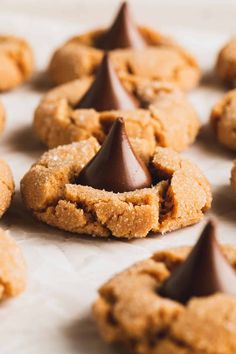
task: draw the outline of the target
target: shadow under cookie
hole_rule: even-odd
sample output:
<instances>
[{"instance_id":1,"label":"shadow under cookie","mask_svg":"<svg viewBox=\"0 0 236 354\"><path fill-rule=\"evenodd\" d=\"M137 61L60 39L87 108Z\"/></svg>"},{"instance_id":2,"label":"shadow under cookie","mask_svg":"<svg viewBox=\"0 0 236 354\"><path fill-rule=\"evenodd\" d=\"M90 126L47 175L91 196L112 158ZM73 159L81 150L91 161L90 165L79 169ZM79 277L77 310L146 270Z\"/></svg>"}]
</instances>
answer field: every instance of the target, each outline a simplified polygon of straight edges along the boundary
<instances>
[{"instance_id":1,"label":"shadow under cookie","mask_svg":"<svg viewBox=\"0 0 236 354\"><path fill-rule=\"evenodd\" d=\"M22 152L26 154L28 154L34 158L38 158L42 153L45 149L42 144L38 141L31 126L29 125L24 125L10 133L9 134L7 138L8 139L8 143L11 148L13 151Z\"/></svg>"},{"instance_id":2,"label":"shadow under cookie","mask_svg":"<svg viewBox=\"0 0 236 354\"><path fill-rule=\"evenodd\" d=\"M42 93L43 93L51 89L52 87L52 85L48 78L46 71L41 71L33 75L33 77L29 80L28 85L29 83L30 88L37 92Z\"/></svg>"},{"instance_id":3,"label":"shadow under cookie","mask_svg":"<svg viewBox=\"0 0 236 354\"><path fill-rule=\"evenodd\" d=\"M235 156L234 152L233 152L220 144L215 137L211 127L209 123L203 125L197 138L198 148L204 151L208 154L215 158L216 156L219 157L223 158L225 160L229 160L231 161Z\"/></svg>"},{"instance_id":4,"label":"shadow under cookie","mask_svg":"<svg viewBox=\"0 0 236 354\"><path fill-rule=\"evenodd\" d=\"M214 70L209 70L205 72L204 72L200 81L200 86L206 87L212 89L220 89L224 91L226 91L225 86L223 86L219 79L216 76Z\"/></svg>"},{"instance_id":5,"label":"shadow under cookie","mask_svg":"<svg viewBox=\"0 0 236 354\"><path fill-rule=\"evenodd\" d=\"M77 349L82 353L88 352L91 353L95 353L99 351L105 354L126 354L126 351L118 345L109 346L103 342L98 333L95 324L94 320L92 318L91 314L88 313L87 316L85 315L81 318L74 321L66 326L63 330L63 334L69 346L72 350ZM91 337L93 339L91 342Z\"/></svg>"},{"instance_id":6,"label":"shadow under cookie","mask_svg":"<svg viewBox=\"0 0 236 354\"><path fill-rule=\"evenodd\" d=\"M225 185L219 186L216 188L214 188L213 195L212 211L213 215L216 215L220 220L224 220L226 222L230 224L234 227L236 226L236 197L229 182L229 184Z\"/></svg>"}]
</instances>

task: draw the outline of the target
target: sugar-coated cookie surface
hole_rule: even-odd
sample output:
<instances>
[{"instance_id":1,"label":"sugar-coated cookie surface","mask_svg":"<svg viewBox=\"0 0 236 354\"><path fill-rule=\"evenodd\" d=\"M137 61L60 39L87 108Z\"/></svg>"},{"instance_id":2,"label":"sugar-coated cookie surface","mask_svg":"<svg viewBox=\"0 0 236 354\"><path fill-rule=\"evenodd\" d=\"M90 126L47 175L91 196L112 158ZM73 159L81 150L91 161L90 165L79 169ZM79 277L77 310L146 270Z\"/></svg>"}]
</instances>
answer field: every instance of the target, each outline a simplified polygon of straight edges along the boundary
<instances>
[{"instance_id":1,"label":"sugar-coated cookie surface","mask_svg":"<svg viewBox=\"0 0 236 354\"><path fill-rule=\"evenodd\" d=\"M160 296L157 291L178 265L182 263L190 252L190 247L166 250L155 253L152 257L133 266L117 275L100 288L98 298L93 307L94 316L101 334L106 341L113 343L121 343L135 353L146 354L234 354L236 350L236 300L234 296L219 293L206 297L193 298L184 305L175 301ZM236 270L236 246L223 246L222 251L229 262Z\"/></svg>"},{"instance_id":2,"label":"sugar-coated cookie surface","mask_svg":"<svg viewBox=\"0 0 236 354\"><path fill-rule=\"evenodd\" d=\"M210 118L211 124L218 140L221 144L232 150L236 150L236 90L231 90L224 95L215 105L212 110Z\"/></svg>"},{"instance_id":3,"label":"sugar-coated cookie surface","mask_svg":"<svg viewBox=\"0 0 236 354\"><path fill-rule=\"evenodd\" d=\"M11 236L7 233L0 229L0 300L3 300L9 297L15 296L21 293L25 289L26 285L26 264L23 256L21 251L19 247Z\"/></svg>"},{"instance_id":4,"label":"sugar-coated cookie surface","mask_svg":"<svg viewBox=\"0 0 236 354\"><path fill-rule=\"evenodd\" d=\"M141 50L134 50L130 48L119 49L113 50L110 54L118 74L123 76L124 80L128 79L133 76L139 76L151 80L167 81L173 83L184 90L190 90L196 86L200 77L200 70L197 62L193 56L168 38L157 32L147 27L140 26L139 31L148 43L147 47ZM96 47L96 43L101 36L105 33L105 30L98 29L73 38L68 41L60 48L55 51L50 62L48 72L51 79L57 85L79 78L93 75L102 60L103 50Z\"/></svg>"},{"instance_id":5,"label":"sugar-coated cookie surface","mask_svg":"<svg viewBox=\"0 0 236 354\"><path fill-rule=\"evenodd\" d=\"M116 118L120 116L124 118L128 135L133 146L142 149L144 157L152 155L156 146L170 147L177 151L181 151L187 148L195 139L200 127L200 122L197 114L195 110L184 94L177 89L173 85L156 81L152 82L137 78L126 82L126 89L138 98L139 102L144 104L144 108L136 109L128 111L112 111L98 112L93 109L76 109L75 106L91 85L93 78L83 78L60 86L50 91L44 96L35 112L34 123L34 129L41 141L51 148L56 146L94 137L101 143L104 141L110 127Z\"/></svg>"},{"instance_id":6,"label":"sugar-coated cookie surface","mask_svg":"<svg viewBox=\"0 0 236 354\"><path fill-rule=\"evenodd\" d=\"M14 182L11 170L6 162L2 160L0 160L0 217L3 215L10 205L14 191Z\"/></svg>"},{"instance_id":7,"label":"sugar-coated cookie surface","mask_svg":"<svg viewBox=\"0 0 236 354\"><path fill-rule=\"evenodd\" d=\"M77 233L105 237L111 236L131 238L136 237L145 237L150 232L158 232L162 233L180 228L197 222L203 217L204 213L211 205L211 193L209 183L198 168L190 161L181 157L171 149L158 147L151 158L152 169L158 177L159 182L152 187L123 193L115 193L97 189L87 186L75 184L75 178L101 147L94 137L80 142L58 147L45 153L23 178L21 182L21 188L22 196L26 206L38 219L58 228Z\"/></svg>"},{"instance_id":8,"label":"sugar-coated cookie surface","mask_svg":"<svg viewBox=\"0 0 236 354\"><path fill-rule=\"evenodd\" d=\"M0 38L0 91L4 91L12 89L23 82L31 76L33 70L34 62L32 50L28 43L23 39L18 37L12 36L5 36L1 35Z\"/></svg>"}]
</instances>

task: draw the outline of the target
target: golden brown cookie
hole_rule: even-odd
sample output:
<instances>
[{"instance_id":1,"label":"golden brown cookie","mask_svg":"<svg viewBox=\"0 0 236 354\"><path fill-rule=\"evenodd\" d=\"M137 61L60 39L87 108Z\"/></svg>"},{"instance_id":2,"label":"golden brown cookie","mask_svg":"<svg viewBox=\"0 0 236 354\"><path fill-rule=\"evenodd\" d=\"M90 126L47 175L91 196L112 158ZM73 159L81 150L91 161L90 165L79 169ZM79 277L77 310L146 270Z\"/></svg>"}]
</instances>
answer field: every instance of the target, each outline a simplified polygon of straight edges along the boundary
<instances>
[{"instance_id":1,"label":"golden brown cookie","mask_svg":"<svg viewBox=\"0 0 236 354\"><path fill-rule=\"evenodd\" d=\"M200 76L200 69L194 57L167 37L147 27L140 26L139 30L149 46L141 50L134 50L130 48L118 49L112 51L111 56L118 74L125 81L137 76L151 80L167 81L173 83L184 90L189 90L195 87L198 83ZM100 63L103 56L103 51L95 46L100 37L105 33L105 29L98 29L73 38L69 40L61 47L55 51L50 62L48 72L52 81L57 85L80 78L93 75Z\"/></svg>"},{"instance_id":2,"label":"golden brown cookie","mask_svg":"<svg viewBox=\"0 0 236 354\"><path fill-rule=\"evenodd\" d=\"M5 126L5 110L3 105L1 101L0 102L0 135L3 131Z\"/></svg>"},{"instance_id":3,"label":"golden brown cookie","mask_svg":"<svg viewBox=\"0 0 236 354\"><path fill-rule=\"evenodd\" d=\"M148 82L145 80L131 80L127 86L127 90L137 97L140 103L142 108L131 111L114 111L98 112L92 109L79 109L75 108L76 103L80 100L91 84L93 78L84 78L60 86L50 91L44 96L35 112L34 123L34 130L41 141L51 148L56 146L86 139L93 136L101 143L102 143L116 117L121 116L124 118L127 131L134 148L137 146L142 148L143 154L149 156L153 153L156 146L171 147L177 151L181 151L187 148L195 139L200 127L200 122L196 112L183 93L182 93L171 84L158 82Z\"/></svg>"},{"instance_id":4,"label":"golden brown cookie","mask_svg":"<svg viewBox=\"0 0 236 354\"><path fill-rule=\"evenodd\" d=\"M216 70L219 77L224 83L232 87L236 87L236 38L232 38L220 51L217 58L216 66Z\"/></svg>"},{"instance_id":5,"label":"golden brown cookie","mask_svg":"<svg viewBox=\"0 0 236 354\"><path fill-rule=\"evenodd\" d=\"M15 296L21 293L25 289L26 283L26 266L25 261L20 249L13 238L8 235L7 233L0 229L0 300L4 300L6 298Z\"/></svg>"},{"instance_id":6,"label":"golden brown cookie","mask_svg":"<svg viewBox=\"0 0 236 354\"><path fill-rule=\"evenodd\" d=\"M34 63L32 50L28 43L23 39L13 36L5 36L1 35L0 38L0 91L4 91L9 90L15 87L23 82L29 78L32 73Z\"/></svg>"},{"instance_id":7,"label":"golden brown cookie","mask_svg":"<svg viewBox=\"0 0 236 354\"><path fill-rule=\"evenodd\" d=\"M131 238L136 237L145 237L149 232L162 233L180 228L197 222L203 217L204 213L211 206L211 193L209 183L197 167L191 162L181 157L171 149L158 147L151 158L149 165L159 182L153 182L153 187L135 190L130 192L116 193L96 189L83 185L75 184L75 180L84 166L89 162L99 149L100 145L94 137L71 145L61 146L45 153L23 178L21 182L21 188L22 196L26 206L38 219L58 228L77 233L105 237L111 236Z\"/></svg>"},{"instance_id":8,"label":"golden brown cookie","mask_svg":"<svg viewBox=\"0 0 236 354\"><path fill-rule=\"evenodd\" d=\"M14 182L12 174L10 169L6 162L2 160L0 160L0 217L3 215L10 205L13 196L14 190Z\"/></svg>"},{"instance_id":9,"label":"golden brown cookie","mask_svg":"<svg viewBox=\"0 0 236 354\"><path fill-rule=\"evenodd\" d=\"M216 104L213 108L211 113L210 120L212 126L219 142L223 145L232 150L236 150L236 90L231 90L222 97Z\"/></svg>"},{"instance_id":10,"label":"golden brown cookie","mask_svg":"<svg viewBox=\"0 0 236 354\"><path fill-rule=\"evenodd\" d=\"M163 297L159 294L159 290L164 282L172 273L186 258L191 249L186 247L173 249L157 252L150 258L138 263L117 275L100 288L98 298L93 308L94 315L101 334L105 340L112 343L116 342L121 343L130 349L132 353L145 354L236 354L236 297L220 293L204 297L193 298L185 304ZM236 246L223 246L221 251L236 271Z\"/></svg>"}]
</instances>

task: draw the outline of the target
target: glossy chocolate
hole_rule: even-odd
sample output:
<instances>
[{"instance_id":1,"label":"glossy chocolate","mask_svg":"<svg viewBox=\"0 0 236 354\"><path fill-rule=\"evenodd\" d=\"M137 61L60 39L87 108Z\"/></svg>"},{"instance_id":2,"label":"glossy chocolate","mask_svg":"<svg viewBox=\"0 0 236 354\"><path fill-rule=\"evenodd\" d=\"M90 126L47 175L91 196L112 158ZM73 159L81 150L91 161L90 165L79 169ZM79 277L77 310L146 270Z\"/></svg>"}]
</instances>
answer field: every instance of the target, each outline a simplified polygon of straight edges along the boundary
<instances>
[{"instance_id":1,"label":"glossy chocolate","mask_svg":"<svg viewBox=\"0 0 236 354\"><path fill-rule=\"evenodd\" d=\"M133 21L130 12L128 4L125 1L121 6L117 15L109 29L105 33L102 37L98 42L97 46L102 49L107 50L112 50L121 48L125 48L142 49L146 46L146 42Z\"/></svg>"},{"instance_id":2,"label":"glossy chocolate","mask_svg":"<svg viewBox=\"0 0 236 354\"><path fill-rule=\"evenodd\" d=\"M148 187L150 187L152 183L151 175L143 162L135 154L131 146L125 130L124 122L122 118L118 118L113 124L109 133L101 148L93 158L82 170L76 180L76 184L86 185L98 189L103 189L107 191L120 192L126 192Z\"/></svg>"},{"instance_id":3,"label":"glossy chocolate","mask_svg":"<svg viewBox=\"0 0 236 354\"><path fill-rule=\"evenodd\" d=\"M130 110L136 109L139 105L138 101L128 93L122 85L113 67L110 59L109 54L106 53L98 70L96 77L94 81L88 90L78 103L75 108L92 108L98 111L119 110Z\"/></svg>"},{"instance_id":4,"label":"glossy chocolate","mask_svg":"<svg viewBox=\"0 0 236 354\"><path fill-rule=\"evenodd\" d=\"M236 296L236 273L224 256L216 239L215 234L215 225L213 221L209 221L205 227L198 241L184 262L179 266L173 272L164 284L160 290L161 295L185 304L190 298L195 297L207 296L219 292L234 295Z\"/></svg>"}]
</instances>

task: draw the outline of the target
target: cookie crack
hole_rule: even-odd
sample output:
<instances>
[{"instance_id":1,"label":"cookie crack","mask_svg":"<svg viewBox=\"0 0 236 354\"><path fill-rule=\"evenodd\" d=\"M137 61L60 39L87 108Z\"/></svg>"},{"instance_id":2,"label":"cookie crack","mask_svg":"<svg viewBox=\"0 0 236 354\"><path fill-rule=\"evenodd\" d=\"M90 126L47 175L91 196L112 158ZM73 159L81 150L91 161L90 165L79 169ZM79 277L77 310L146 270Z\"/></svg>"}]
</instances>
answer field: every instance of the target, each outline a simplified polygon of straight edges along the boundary
<instances>
[{"instance_id":1,"label":"cookie crack","mask_svg":"<svg viewBox=\"0 0 236 354\"><path fill-rule=\"evenodd\" d=\"M80 207L82 204L82 210L84 211L93 217L93 222L95 222L106 228L107 232L108 230L110 234L112 234L112 230L111 229L108 225L110 222L114 217L116 218L118 223L119 223L119 219L124 215L124 212L121 212L116 215L110 215L106 220L105 222L102 222L102 220L100 220L96 212L92 212L92 210L88 210L88 209L87 205L83 203L79 203ZM96 206L98 206L100 202L99 201L97 202L92 203L92 208L96 210ZM109 203L108 201L104 201L102 202L109 205ZM88 223L92 221L90 220L88 220ZM130 236L130 233L127 234ZM134 205L133 207L135 207Z\"/></svg>"},{"instance_id":2,"label":"cookie crack","mask_svg":"<svg viewBox=\"0 0 236 354\"><path fill-rule=\"evenodd\" d=\"M169 331L166 334L165 340L166 339L171 341L173 345L179 349L183 349L188 350L191 352L194 352L195 350L195 348L191 345L190 344L185 342L185 341L173 336ZM174 321L175 323L177 319L175 319ZM173 323L172 324L173 326Z\"/></svg>"},{"instance_id":3,"label":"cookie crack","mask_svg":"<svg viewBox=\"0 0 236 354\"><path fill-rule=\"evenodd\" d=\"M73 203L70 201L69 201L70 203L75 204L77 209L79 209L83 211L87 217L85 226L92 222L95 223L99 224L104 227L106 227L106 224L101 222L98 218L98 217L95 211L91 210L85 203L81 202L77 203ZM93 203L92 205L94 209L96 203ZM108 228L107 231L110 231Z\"/></svg>"},{"instance_id":4,"label":"cookie crack","mask_svg":"<svg viewBox=\"0 0 236 354\"><path fill-rule=\"evenodd\" d=\"M171 183L171 178L166 182L168 183L163 189L159 204L159 219L160 225L169 215L170 217L173 207L174 203L173 202L173 198L169 192L170 187Z\"/></svg>"},{"instance_id":5,"label":"cookie crack","mask_svg":"<svg viewBox=\"0 0 236 354\"><path fill-rule=\"evenodd\" d=\"M158 117L158 114L154 113L153 110L154 108L155 111L155 106L150 104L149 109L151 117L151 121L154 121L153 126L155 134L155 138L156 144L160 146L165 147L166 145L164 142L164 136L166 135L166 131L163 124ZM159 132L158 131L155 126L155 123L158 123L160 127ZM153 107L153 109L151 108Z\"/></svg>"}]
</instances>

